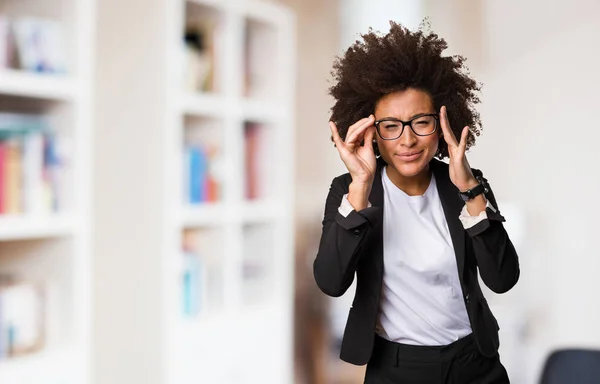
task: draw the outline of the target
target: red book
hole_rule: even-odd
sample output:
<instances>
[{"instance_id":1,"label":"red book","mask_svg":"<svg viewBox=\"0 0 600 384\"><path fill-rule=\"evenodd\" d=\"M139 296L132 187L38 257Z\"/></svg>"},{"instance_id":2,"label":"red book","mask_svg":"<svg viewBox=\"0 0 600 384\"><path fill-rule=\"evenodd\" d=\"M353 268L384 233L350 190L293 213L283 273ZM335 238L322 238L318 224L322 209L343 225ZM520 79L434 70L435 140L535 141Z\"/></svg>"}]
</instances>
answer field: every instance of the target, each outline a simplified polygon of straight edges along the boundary
<instances>
[{"instance_id":1,"label":"red book","mask_svg":"<svg viewBox=\"0 0 600 384\"><path fill-rule=\"evenodd\" d=\"M245 131L245 146L246 151L245 155L246 177L246 198L251 200L258 198L258 179L257 181L258 174L257 165L258 137L258 133L259 127L252 123L247 123Z\"/></svg>"},{"instance_id":2,"label":"red book","mask_svg":"<svg viewBox=\"0 0 600 384\"><path fill-rule=\"evenodd\" d=\"M5 168L6 148L6 144L4 141L0 141L0 214L5 213L5 202L6 196L5 198L6 181Z\"/></svg>"}]
</instances>

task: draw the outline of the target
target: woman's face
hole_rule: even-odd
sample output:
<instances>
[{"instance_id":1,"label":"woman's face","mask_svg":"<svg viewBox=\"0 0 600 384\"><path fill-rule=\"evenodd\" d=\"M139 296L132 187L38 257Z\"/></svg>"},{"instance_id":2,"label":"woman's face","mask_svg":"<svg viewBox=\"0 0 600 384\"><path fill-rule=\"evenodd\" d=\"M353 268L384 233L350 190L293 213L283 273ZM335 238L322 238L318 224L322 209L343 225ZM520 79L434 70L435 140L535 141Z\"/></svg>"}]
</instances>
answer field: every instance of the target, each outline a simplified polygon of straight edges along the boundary
<instances>
[{"instance_id":1,"label":"woman's face","mask_svg":"<svg viewBox=\"0 0 600 384\"><path fill-rule=\"evenodd\" d=\"M421 173L428 165L437 152L440 130L439 126L434 134L427 136L418 136L406 125L400 137L394 140L384 140L377 134L377 142L380 154L387 164L391 166L403 177L413 177ZM412 88L401 91L397 91L383 96L378 102L375 109L375 121L391 118L407 121L418 115L437 113L434 108L432 100L428 93ZM379 129L384 129L382 123Z\"/></svg>"}]
</instances>

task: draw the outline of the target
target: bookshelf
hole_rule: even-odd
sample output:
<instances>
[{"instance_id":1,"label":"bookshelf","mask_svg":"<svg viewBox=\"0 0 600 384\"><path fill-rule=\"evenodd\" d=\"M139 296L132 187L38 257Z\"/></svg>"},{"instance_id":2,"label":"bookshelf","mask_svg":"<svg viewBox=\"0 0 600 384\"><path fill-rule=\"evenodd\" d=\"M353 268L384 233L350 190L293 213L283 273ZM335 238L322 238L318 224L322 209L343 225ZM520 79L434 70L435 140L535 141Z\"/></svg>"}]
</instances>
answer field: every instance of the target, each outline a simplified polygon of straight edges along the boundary
<instances>
[{"instance_id":1,"label":"bookshelf","mask_svg":"<svg viewBox=\"0 0 600 384\"><path fill-rule=\"evenodd\" d=\"M0 294L2 305L0 319L0 383L70 384L90 382L90 279L91 273L90 226L91 168L90 164L91 106L91 49L93 37L93 0L61 0L57 2L0 0L0 153L0 258ZM26 43L36 30L41 35L44 56Z\"/></svg>"},{"instance_id":2,"label":"bookshelf","mask_svg":"<svg viewBox=\"0 0 600 384\"><path fill-rule=\"evenodd\" d=\"M290 10L278 4L259 1L224 1L194 0L173 2L169 5L167 36L168 108L165 126L166 180L164 234L163 283L165 302L164 363L163 382L181 384L198 382L225 383L292 383L293 303L293 192L294 170L293 155L295 19ZM211 199L191 199L198 167L217 176L218 193ZM191 143L208 148L201 164L207 163L204 169L183 153ZM196 262L183 261L183 251L195 248L184 244L195 241ZM206 80L190 77L190 68L195 68ZM197 49L197 59L190 59L190 47ZM185 34L189 45L185 51L181 43ZM204 67L196 63L204 59Z\"/></svg>"}]
</instances>

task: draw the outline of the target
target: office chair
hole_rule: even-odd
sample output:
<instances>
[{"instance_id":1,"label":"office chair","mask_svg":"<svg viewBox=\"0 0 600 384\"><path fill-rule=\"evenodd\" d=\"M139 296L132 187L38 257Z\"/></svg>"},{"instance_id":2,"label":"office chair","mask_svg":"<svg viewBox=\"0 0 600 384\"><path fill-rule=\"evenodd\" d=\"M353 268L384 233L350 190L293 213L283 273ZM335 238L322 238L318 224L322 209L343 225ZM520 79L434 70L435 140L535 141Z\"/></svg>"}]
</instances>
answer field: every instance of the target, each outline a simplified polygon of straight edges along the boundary
<instances>
[{"instance_id":1,"label":"office chair","mask_svg":"<svg viewBox=\"0 0 600 384\"><path fill-rule=\"evenodd\" d=\"M574 349L563 349L552 352L545 363L540 384L600 384L600 350Z\"/></svg>"}]
</instances>

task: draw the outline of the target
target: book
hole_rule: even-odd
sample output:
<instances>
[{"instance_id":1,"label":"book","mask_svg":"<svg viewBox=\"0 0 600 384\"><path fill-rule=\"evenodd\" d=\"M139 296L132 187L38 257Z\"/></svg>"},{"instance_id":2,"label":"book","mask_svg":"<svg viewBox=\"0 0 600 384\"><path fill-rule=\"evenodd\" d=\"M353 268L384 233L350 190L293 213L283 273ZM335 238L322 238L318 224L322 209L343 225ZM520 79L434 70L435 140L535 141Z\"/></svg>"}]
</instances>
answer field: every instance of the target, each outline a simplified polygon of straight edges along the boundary
<instances>
[{"instance_id":1,"label":"book","mask_svg":"<svg viewBox=\"0 0 600 384\"><path fill-rule=\"evenodd\" d=\"M259 173L257 158L257 154L259 150L259 132L260 128L257 124L251 123L246 123L244 132L245 146L245 172L246 176L245 197L250 200L255 199L259 197L258 188L259 188L258 171Z\"/></svg>"},{"instance_id":2,"label":"book","mask_svg":"<svg viewBox=\"0 0 600 384\"><path fill-rule=\"evenodd\" d=\"M3 214L16 214L21 212L22 208L21 192L22 172L21 152L22 150L21 139L14 137L5 141L4 164L4 168L3 172L4 180L3 184L4 188L3 195Z\"/></svg>"},{"instance_id":3,"label":"book","mask_svg":"<svg viewBox=\"0 0 600 384\"><path fill-rule=\"evenodd\" d=\"M0 113L0 214L15 214L19 213L38 214L43 214L60 210L65 208L67 184L65 178L66 167L70 156L66 138L58 138L49 128L44 116Z\"/></svg>"},{"instance_id":4,"label":"book","mask_svg":"<svg viewBox=\"0 0 600 384\"><path fill-rule=\"evenodd\" d=\"M221 195L221 161L217 146L210 145L192 144L187 144L184 150L183 169L184 197L184 201L193 204L197 204L209 202L215 202L219 200Z\"/></svg>"},{"instance_id":5,"label":"book","mask_svg":"<svg viewBox=\"0 0 600 384\"><path fill-rule=\"evenodd\" d=\"M40 284L29 282L16 282L0 284L0 358L12 357L39 351L44 346L45 336L45 304L43 288Z\"/></svg>"}]
</instances>

